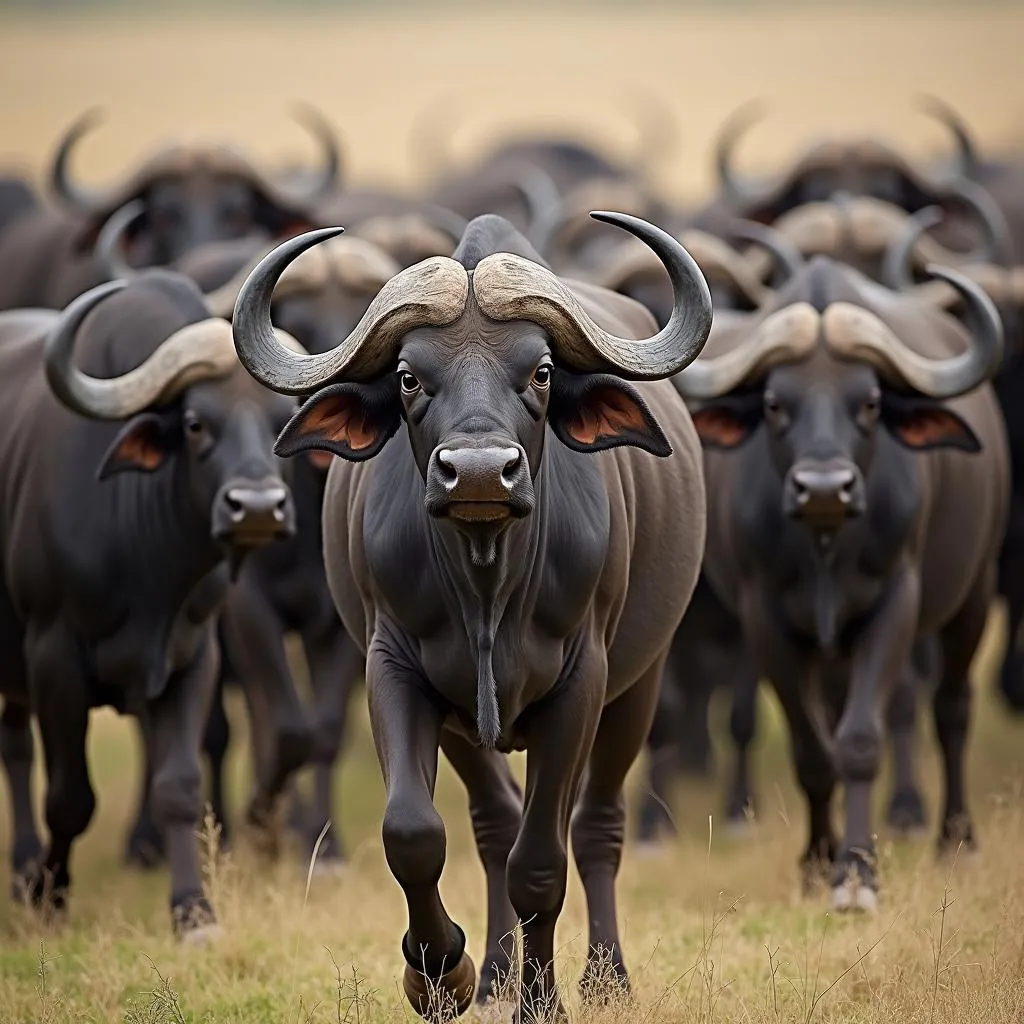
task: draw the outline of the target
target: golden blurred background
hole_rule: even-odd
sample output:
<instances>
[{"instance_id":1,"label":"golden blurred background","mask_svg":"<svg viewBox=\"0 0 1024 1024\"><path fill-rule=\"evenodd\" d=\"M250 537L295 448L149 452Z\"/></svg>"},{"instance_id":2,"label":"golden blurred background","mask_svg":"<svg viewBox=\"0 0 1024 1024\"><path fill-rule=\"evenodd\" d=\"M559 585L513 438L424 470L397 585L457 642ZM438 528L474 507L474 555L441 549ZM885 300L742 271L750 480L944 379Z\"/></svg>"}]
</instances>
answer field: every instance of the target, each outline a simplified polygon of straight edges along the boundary
<instances>
[{"instance_id":1,"label":"golden blurred background","mask_svg":"<svg viewBox=\"0 0 1024 1024\"><path fill-rule=\"evenodd\" d=\"M39 170L64 126L92 104L104 106L108 120L81 145L74 170L82 180L102 182L166 139L197 136L229 139L269 159L300 159L309 143L287 116L289 104L301 98L323 107L345 139L350 182L412 184L427 170L412 144L415 124L444 125L457 153L469 158L492 139L514 130L569 130L627 157L636 152L638 109L652 113L675 144L650 172L671 198L695 197L712 186L709 144L726 114L756 95L770 102L769 117L742 143L742 164L753 170L786 159L801 140L833 130L862 129L893 137L912 150L940 153L948 144L940 128L914 106L920 92L934 92L958 108L986 146L1024 148L1024 4L936 3L912 5L848 4L645 5L595 4L551 8L481 4L387 6L382 9L212 12L205 8L163 13L149 6L84 13L79 6L45 13L0 9L0 166Z\"/></svg>"}]
</instances>

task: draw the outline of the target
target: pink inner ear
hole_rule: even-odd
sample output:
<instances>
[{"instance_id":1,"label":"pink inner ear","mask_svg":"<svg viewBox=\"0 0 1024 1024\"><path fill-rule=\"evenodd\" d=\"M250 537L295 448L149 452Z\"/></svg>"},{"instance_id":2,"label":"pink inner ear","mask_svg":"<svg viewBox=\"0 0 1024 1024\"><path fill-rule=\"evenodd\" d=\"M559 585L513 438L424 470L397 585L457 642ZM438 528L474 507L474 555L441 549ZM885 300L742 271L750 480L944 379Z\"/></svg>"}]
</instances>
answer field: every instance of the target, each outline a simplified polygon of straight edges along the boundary
<instances>
[{"instance_id":1,"label":"pink inner ear","mask_svg":"<svg viewBox=\"0 0 1024 1024\"><path fill-rule=\"evenodd\" d=\"M918 410L897 425L896 431L904 443L911 447L927 447L939 445L944 442L964 436L964 431L960 423L955 417L948 415L941 409Z\"/></svg>"},{"instance_id":2,"label":"pink inner ear","mask_svg":"<svg viewBox=\"0 0 1024 1024\"><path fill-rule=\"evenodd\" d=\"M163 459L163 453L158 445L154 444L147 429L143 428L139 430L133 430L123 438L117 448L116 455L117 460L129 464L136 465L145 470L152 471L158 468Z\"/></svg>"},{"instance_id":3,"label":"pink inner ear","mask_svg":"<svg viewBox=\"0 0 1024 1024\"><path fill-rule=\"evenodd\" d=\"M709 408L696 411L692 414L692 420L702 442L729 447L739 444L744 438L747 432L742 423L727 411L721 409Z\"/></svg>"},{"instance_id":4,"label":"pink inner ear","mask_svg":"<svg viewBox=\"0 0 1024 1024\"><path fill-rule=\"evenodd\" d=\"M360 402L351 395L337 394L324 399L311 408L301 422L299 434L304 437L315 436L346 446L355 451L370 447L378 440L379 432L367 418Z\"/></svg>"},{"instance_id":5,"label":"pink inner ear","mask_svg":"<svg viewBox=\"0 0 1024 1024\"><path fill-rule=\"evenodd\" d=\"M612 388L595 388L586 395L577 414L568 424L567 431L580 444L591 445L601 438L613 438L628 432L644 433L647 428L640 408L626 395Z\"/></svg>"}]
</instances>

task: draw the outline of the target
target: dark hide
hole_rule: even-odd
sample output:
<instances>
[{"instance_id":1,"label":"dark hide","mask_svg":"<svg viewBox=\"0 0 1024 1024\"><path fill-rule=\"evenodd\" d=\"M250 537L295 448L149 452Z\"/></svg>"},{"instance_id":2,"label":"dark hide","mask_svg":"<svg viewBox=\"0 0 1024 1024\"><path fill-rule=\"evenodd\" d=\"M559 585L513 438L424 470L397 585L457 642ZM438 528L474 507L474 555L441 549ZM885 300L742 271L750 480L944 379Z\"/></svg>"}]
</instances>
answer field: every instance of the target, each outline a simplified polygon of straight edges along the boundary
<instances>
[{"instance_id":1,"label":"dark hide","mask_svg":"<svg viewBox=\"0 0 1024 1024\"><path fill-rule=\"evenodd\" d=\"M222 503L231 501L230 486L285 488L271 450L272 436L289 414L291 403L258 387L241 368L222 380L194 383L171 405L147 411L125 423L84 420L58 403L47 386L42 367L43 342L57 314L21 312L0 317L0 374L10 395L4 403L0 481L4 589L0 595L0 655L5 712L4 759L14 798L14 876L33 900L41 900L52 881L55 902L62 904L70 881L71 844L88 826L94 807L85 748L89 709L107 704L138 717L144 736L153 815L167 848L172 880L171 906L177 928L186 929L209 920L194 835L200 815L199 746L217 668L214 622L228 585L227 557L237 561L241 525L221 535ZM194 285L178 275L151 271L90 313L79 333L75 360L94 376L117 376L140 364L174 331L209 315ZM36 714L46 755L48 848L42 852L25 787L32 750L25 709ZM120 469L99 479L104 464Z\"/></svg>"},{"instance_id":2,"label":"dark hide","mask_svg":"<svg viewBox=\"0 0 1024 1024\"><path fill-rule=\"evenodd\" d=\"M995 562L1005 523L1009 484L1005 434L995 397L989 385L946 403L888 390L869 365L836 360L820 346L808 359L775 367L744 390L702 403L694 418L706 443L705 466L710 510L705 572L717 595L741 622L761 674L771 679L790 724L797 776L810 804L810 835L804 861L831 863L838 898L848 871L858 876L861 901L876 885L869 799L880 761L885 712L907 664L914 638L937 633L942 655L933 709L947 783L940 830L943 845L973 840L962 777L970 698L967 671L980 638L995 581ZM773 310L802 300L821 310L840 300L873 310L912 348L932 358L954 354L967 343L954 320L916 300L891 295L842 266L818 258L751 323ZM831 465L849 477L849 514L836 521L831 507L812 498L802 521L791 498L798 467ZM845 836L837 844L829 814L835 782L843 782L846 795ZM743 341L750 323L711 339L713 356Z\"/></svg>"},{"instance_id":3,"label":"dark hide","mask_svg":"<svg viewBox=\"0 0 1024 1024\"><path fill-rule=\"evenodd\" d=\"M323 506L328 582L346 628L368 654L366 681L372 725L388 793L382 831L385 853L408 902L407 981L465 972L465 935L444 909L436 886L445 861L445 828L432 799L439 747L449 757L467 786L477 843L487 872L489 921L480 997L510 968L500 941L520 919L525 943L520 1008L527 1015L557 1002L552 965L555 923L565 897L570 809L574 853L588 898L590 929L586 985L610 956L614 972L624 981L613 890L624 831L623 779L648 733L665 657L698 575L705 526L698 446L686 409L668 383L630 385L604 374L592 387L559 367L538 373L550 358L547 336L529 322L496 323L483 317L472 303L450 327L408 331L398 353L400 372L340 393L336 383L307 404L278 444L286 451L300 438L338 445L344 429L324 419L325 411L353 401L387 403L402 425L375 457L356 462L334 461ZM455 256L467 265L498 248L529 252L498 218L471 223ZM661 452L665 437L675 452L667 462L628 446L593 455L568 448L559 438L604 448L616 424L629 432L632 444ZM523 806L501 751L527 750L528 770ZM654 326L643 309L615 298L615 307L641 338ZM500 469L510 483L505 510L487 502L489 474ZM382 413L363 426L385 438L393 422ZM591 414L607 423L601 430L586 427Z\"/></svg>"}]
</instances>

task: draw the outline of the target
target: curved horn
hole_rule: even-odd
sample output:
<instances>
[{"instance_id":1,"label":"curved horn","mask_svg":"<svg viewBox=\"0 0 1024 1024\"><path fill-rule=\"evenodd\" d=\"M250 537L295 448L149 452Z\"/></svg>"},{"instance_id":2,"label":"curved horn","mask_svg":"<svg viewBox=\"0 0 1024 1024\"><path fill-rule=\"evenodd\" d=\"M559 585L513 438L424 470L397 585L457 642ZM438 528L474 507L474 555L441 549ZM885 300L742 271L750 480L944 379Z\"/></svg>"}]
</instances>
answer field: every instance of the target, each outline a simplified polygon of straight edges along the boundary
<instances>
[{"instance_id":1,"label":"curved horn","mask_svg":"<svg viewBox=\"0 0 1024 1024\"><path fill-rule=\"evenodd\" d=\"M817 344L821 323L819 313L808 303L800 302L785 307L767 316L745 341L714 358L697 360L672 380L682 398L697 400L714 398L731 391L756 373L783 362L798 360L808 354ZM724 325L726 330L733 330L749 316L739 313L740 320L726 319Z\"/></svg>"},{"instance_id":2,"label":"curved horn","mask_svg":"<svg viewBox=\"0 0 1024 1024\"><path fill-rule=\"evenodd\" d=\"M527 209L527 238L543 224L552 212L560 208L562 199L559 189L549 174L537 166L528 165L514 182L514 186L523 198Z\"/></svg>"},{"instance_id":3,"label":"curved horn","mask_svg":"<svg viewBox=\"0 0 1024 1024\"><path fill-rule=\"evenodd\" d=\"M481 311L499 322L525 318L548 330L560 360L578 371L610 370L620 376L633 379L662 379L680 371L698 356L710 333L712 314L710 293L700 269L683 246L663 230L639 218L614 212L591 212L592 219L620 227L645 243L661 260L672 283L674 298L672 313L665 327L651 338L643 341L619 338L597 325L563 281L537 263L503 252L482 259L474 272L473 289Z\"/></svg>"},{"instance_id":4,"label":"curved horn","mask_svg":"<svg viewBox=\"0 0 1024 1024\"><path fill-rule=\"evenodd\" d=\"M765 251L770 255L787 280L797 274L805 264L805 260L797 247L792 244L783 234L766 225L743 220L734 223L729 232L732 237L751 242Z\"/></svg>"},{"instance_id":5,"label":"curved horn","mask_svg":"<svg viewBox=\"0 0 1024 1024\"><path fill-rule=\"evenodd\" d=\"M981 249L975 253L964 254L963 258L974 261L983 260L989 262L1009 262L1012 256L1013 245L1009 226L1000 208L991 195L983 186L966 178L960 178L946 185L946 193L939 198L952 197L961 202L976 216L983 230L984 238Z\"/></svg>"},{"instance_id":6,"label":"curved horn","mask_svg":"<svg viewBox=\"0 0 1024 1024\"><path fill-rule=\"evenodd\" d=\"M718 133L714 151L716 169L721 190L729 201L737 205L742 205L754 202L757 198L756 194L742 184L734 172L732 166L734 150L739 140L746 131L764 117L766 105L760 100L752 100L735 111L728 117Z\"/></svg>"},{"instance_id":7,"label":"curved horn","mask_svg":"<svg viewBox=\"0 0 1024 1024\"><path fill-rule=\"evenodd\" d=\"M317 179L311 184L307 193L299 198L308 203L317 202L330 196L339 186L341 175L341 159L339 142L334 128L320 110L308 102L300 102L293 105L292 116L301 125L306 128L320 147L323 159L321 170Z\"/></svg>"},{"instance_id":8,"label":"curved horn","mask_svg":"<svg viewBox=\"0 0 1024 1024\"><path fill-rule=\"evenodd\" d=\"M283 346L275 335L269 315L275 285L287 267L300 254L320 242L340 235L345 229L336 227L310 231L282 243L259 263L240 290L233 312L233 332L239 359L252 376L267 387L284 394L299 394L310 391L345 373L349 379L368 379L387 367L402 336L416 326L446 326L463 314L468 296L469 282L466 269L447 257L433 257L401 272L389 281L377 295L353 331L332 350L316 355L299 355Z\"/></svg>"},{"instance_id":9,"label":"curved horn","mask_svg":"<svg viewBox=\"0 0 1024 1024\"><path fill-rule=\"evenodd\" d=\"M882 264L882 282L889 288L895 291L908 291L913 289L915 285L913 270L913 255L920 239L929 230L943 221L944 217L943 211L939 207L931 206L920 210L909 218L907 228L902 236L887 249Z\"/></svg>"},{"instance_id":10,"label":"curved horn","mask_svg":"<svg viewBox=\"0 0 1024 1024\"><path fill-rule=\"evenodd\" d=\"M930 278L946 282L961 295L967 310L964 320L969 323L972 342L963 353L943 359L930 359L910 349L874 314L858 306L840 302L830 305L822 317L826 343L839 356L867 361L885 371L900 384L909 385L920 393L939 399L954 398L972 390L996 373L1002 357L1003 335L1001 319L993 303L980 286L958 272L929 264L926 271Z\"/></svg>"},{"instance_id":11,"label":"curved horn","mask_svg":"<svg viewBox=\"0 0 1024 1024\"><path fill-rule=\"evenodd\" d=\"M105 223L98 236L94 251L95 257L102 263L109 278L114 279L130 280L138 275L139 271L128 263L123 254L122 240L127 230L146 208L142 200L133 200L117 210Z\"/></svg>"},{"instance_id":12,"label":"curved horn","mask_svg":"<svg viewBox=\"0 0 1024 1024\"><path fill-rule=\"evenodd\" d=\"M981 163L978 152L966 123L960 115L945 101L933 95L926 95L919 98L917 106L948 129L956 145L954 172L957 176L973 179L977 178Z\"/></svg>"},{"instance_id":13,"label":"curved horn","mask_svg":"<svg viewBox=\"0 0 1024 1024\"><path fill-rule=\"evenodd\" d=\"M103 112L99 107L95 107L88 110L72 123L61 137L54 155L49 174L49 183L51 191L69 208L78 212L87 213L92 211L100 205L100 200L96 195L74 184L71 180L69 172L69 158L77 142L103 120Z\"/></svg>"},{"instance_id":14,"label":"curved horn","mask_svg":"<svg viewBox=\"0 0 1024 1024\"><path fill-rule=\"evenodd\" d=\"M75 299L62 314L45 343L45 372L50 388L62 404L79 414L92 419L111 420L125 419L151 405L168 401L196 381L226 376L238 364L231 345L230 327L224 320L208 319L187 325L171 335L137 368L117 378L100 379L89 376L75 367L72 358L77 332L90 311L106 298L127 286L127 282L115 281L98 286Z\"/></svg>"}]
</instances>

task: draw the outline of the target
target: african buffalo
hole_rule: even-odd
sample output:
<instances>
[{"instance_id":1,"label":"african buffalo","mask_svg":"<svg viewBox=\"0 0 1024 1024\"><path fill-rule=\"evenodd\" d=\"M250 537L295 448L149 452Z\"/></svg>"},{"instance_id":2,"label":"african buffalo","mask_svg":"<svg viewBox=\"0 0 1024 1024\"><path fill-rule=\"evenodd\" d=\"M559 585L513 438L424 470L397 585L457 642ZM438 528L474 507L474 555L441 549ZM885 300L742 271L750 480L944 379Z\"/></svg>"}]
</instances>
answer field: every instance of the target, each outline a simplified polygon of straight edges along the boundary
<instances>
[{"instance_id":1,"label":"african buffalo","mask_svg":"<svg viewBox=\"0 0 1024 1024\"><path fill-rule=\"evenodd\" d=\"M253 735L256 783L246 820L263 829L274 820L277 801L295 770L308 764L315 772L313 805L296 816L307 858L326 823L332 822L318 851L317 867L340 860L342 845L336 822L332 773L343 736L350 694L363 669L362 657L343 629L327 587L322 554L321 510L325 477L332 456L312 451L307 459L294 460L290 481L296 508L297 534L253 554L242 567L236 584L229 593L221 620L221 674L203 744L210 763L211 805L225 842L230 831L223 790L224 761L229 741L229 725L223 706L223 682L237 680L245 696ZM374 296L402 268L385 253L363 239L344 236L309 251L291 264L276 286L271 317L311 352L326 351L354 328ZM174 266L200 284L211 311L230 318L240 286L267 249L259 244L235 242L205 246L181 258ZM126 853L130 861L149 867L161 854L160 837L152 823L145 785ZM301 638L315 704L310 715L304 710L289 668L283 638L292 631ZM115 276L138 274L117 261L116 237L107 237L103 254Z\"/></svg>"},{"instance_id":2,"label":"african buffalo","mask_svg":"<svg viewBox=\"0 0 1024 1024\"><path fill-rule=\"evenodd\" d=\"M772 681L789 722L797 777L810 805L810 836L803 863L830 865L836 907L874 907L877 893L870 798L879 763L885 711L916 637L939 635L941 669L934 699L936 729L943 756L945 792L940 845L974 842L963 786L963 759L970 707L969 666L986 620L1010 493L1003 421L988 381L1000 363L1002 335L998 313L980 287L954 271L930 268L930 276L947 283L962 297L971 334L932 301L890 293L844 265L817 256L765 306L752 314L725 314L716 325L708 355L673 379L690 406L704 449L710 515L704 572L719 599L737 616L761 674ZM845 785L845 836L837 849L829 809L837 778Z\"/></svg>"},{"instance_id":3,"label":"african buffalo","mask_svg":"<svg viewBox=\"0 0 1024 1024\"><path fill-rule=\"evenodd\" d=\"M17 219L0 237L0 310L22 307L62 308L73 298L104 280L103 268L90 252L106 222L121 208L134 201L141 202L140 214L127 229L128 259L133 266L167 265L189 250L208 241L237 238L252 234L271 240L288 236L315 223L311 209L333 188L337 173L337 154L324 135L318 135L327 149L322 181L302 194L287 192L239 152L224 146L172 146L157 152L120 183L105 192L90 194L72 184L67 167L75 142L96 123L97 113L91 112L77 121L66 133L57 150L49 175L60 207L43 206Z\"/></svg>"},{"instance_id":4,"label":"african buffalo","mask_svg":"<svg viewBox=\"0 0 1024 1024\"><path fill-rule=\"evenodd\" d=\"M0 617L3 710L0 749L12 796L14 882L34 901L62 907L69 887L71 847L90 821L95 804L85 755L89 709L106 704L137 717L143 729L153 808L167 847L172 881L171 907L175 928L181 935L203 935L214 916L203 895L195 833L200 816L198 748L217 667L214 627L230 571L249 552L295 530L291 496L271 449L273 436L294 412L292 403L255 385L239 367L227 322L212 317L192 281L154 269L133 282L105 284L79 297L65 312L19 311L0 315L0 366L9 397L3 404L3 580ZM29 788L33 754L30 714L36 717L45 750L48 784L45 806L50 840L44 855L37 834Z\"/></svg>"},{"instance_id":5,"label":"african buffalo","mask_svg":"<svg viewBox=\"0 0 1024 1024\"><path fill-rule=\"evenodd\" d=\"M480 997L510 968L500 940L522 921L524 965L520 981L521 1012L535 1014L558 1003L553 970L555 924L565 896L570 814L575 857L587 895L590 919L587 984L607 956L625 984L613 892L625 826L622 782L649 729L667 649L697 579L705 529L699 446L685 408L667 382L631 386L626 379L661 381L696 358L711 326L711 299L699 270L676 240L647 223L619 214L595 215L644 239L662 258L676 289L676 307L667 327L643 342L656 325L642 307L609 291L559 280L508 222L491 215L472 220L452 258L434 258L406 270L386 284L354 331L330 352L296 359L272 338L270 312L274 284L291 259L341 229L309 233L282 245L255 270L238 297L233 324L239 356L257 379L282 393L311 394L277 442L282 456L320 449L339 456L329 473L323 510L328 583L347 629L367 653L366 683L373 732L387 789L382 835L387 860L406 896L410 926L402 943L406 997L422 1015L438 1018L432 990L459 1013L472 1001L475 975L461 928L447 916L436 887L445 861L445 828L432 803L439 746L464 780L488 885L488 934ZM515 748L529 754L524 802L501 753Z\"/></svg>"}]
</instances>

